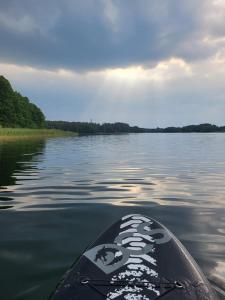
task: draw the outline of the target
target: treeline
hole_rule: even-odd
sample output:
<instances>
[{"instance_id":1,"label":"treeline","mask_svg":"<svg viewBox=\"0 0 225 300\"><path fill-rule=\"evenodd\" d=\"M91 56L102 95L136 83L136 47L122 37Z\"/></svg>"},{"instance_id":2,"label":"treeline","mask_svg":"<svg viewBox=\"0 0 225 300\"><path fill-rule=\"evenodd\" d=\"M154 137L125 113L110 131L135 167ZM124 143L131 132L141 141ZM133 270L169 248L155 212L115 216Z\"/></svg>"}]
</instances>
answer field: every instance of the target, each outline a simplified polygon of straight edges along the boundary
<instances>
[{"instance_id":1,"label":"treeline","mask_svg":"<svg viewBox=\"0 0 225 300\"><path fill-rule=\"evenodd\" d=\"M212 124L206 123L202 124L196 125L190 125L182 127L172 127L162 128L150 129L146 129L146 132L159 133L192 133L197 132L195 133L202 132L225 132L225 126L217 126Z\"/></svg>"},{"instance_id":2,"label":"treeline","mask_svg":"<svg viewBox=\"0 0 225 300\"><path fill-rule=\"evenodd\" d=\"M40 109L34 104L30 102L28 98L23 96L19 93L13 90L10 83L7 79L0 75L0 127L27 128L41 128L45 127L45 119L44 115Z\"/></svg>"},{"instance_id":3,"label":"treeline","mask_svg":"<svg viewBox=\"0 0 225 300\"><path fill-rule=\"evenodd\" d=\"M141 128L137 126L131 126L128 124L119 122L115 123L104 123L102 124L90 122L79 122L57 121L46 121L46 128L51 129L58 129L68 131L76 132L83 135L88 134L103 134L126 133L177 133L212 132L225 132L225 126L218 126L207 123L196 125L190 125L182 127L175 127L157 128L151 129Z\"/></svg>"},{"instance_id":4,"label":"treeline","mask_svg":"<svg viewBox=\"0 0 225 300\"><path fill-rule=\"evenodd\" d=\"M145 132L145 130L136 126L129 126L129 124L119 122L115 123L104 123L102 124L90 122L77 122L57 121L46 121L46 127L49 129L59 129L67 131L72 131L77 132L80 134L103 134L124 133L136 133Z\"/></svg>"}]
</instances>

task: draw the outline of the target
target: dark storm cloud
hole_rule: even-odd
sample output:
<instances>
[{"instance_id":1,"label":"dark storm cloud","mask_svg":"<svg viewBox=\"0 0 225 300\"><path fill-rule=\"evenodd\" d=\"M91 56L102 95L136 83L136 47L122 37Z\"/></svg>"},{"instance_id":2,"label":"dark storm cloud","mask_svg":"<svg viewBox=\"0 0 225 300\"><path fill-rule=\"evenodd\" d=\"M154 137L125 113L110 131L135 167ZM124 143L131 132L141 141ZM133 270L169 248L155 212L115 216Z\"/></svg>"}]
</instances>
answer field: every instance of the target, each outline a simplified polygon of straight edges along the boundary
<instances>
[{"instance_id":1,"label":"dark storm cloud","mask_svg":"<svg viewBox=\"0 0 225 300\"><path fill-rule=\"evenodd\" d=\"M78 0L74 1L62 0L35 1L31 0L0 0L0 62L22 64L44 68L64 68L80 70L85 70L125 66L137 64L149 65L173 56L177 56L187 60L195 60L210 54L211 49L202 46L198 41L202 36L201 17L204 6L202 1L191 0L187 1L173 0L122 0L118 1L102 0Z\"/></svg>"}]
</instances>

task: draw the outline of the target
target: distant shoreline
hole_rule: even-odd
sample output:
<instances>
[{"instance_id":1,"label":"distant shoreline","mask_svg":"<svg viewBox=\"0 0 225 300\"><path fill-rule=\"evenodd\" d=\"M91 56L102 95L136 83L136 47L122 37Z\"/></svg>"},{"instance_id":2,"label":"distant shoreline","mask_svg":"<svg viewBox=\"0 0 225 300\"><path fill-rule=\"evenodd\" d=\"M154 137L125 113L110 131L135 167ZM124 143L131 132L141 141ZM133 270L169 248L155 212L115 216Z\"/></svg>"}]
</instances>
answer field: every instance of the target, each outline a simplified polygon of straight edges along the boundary
<instances>
[{"instance_id":1,"label":"distant shoreline","mask_svg":"<svg viewBox=\"0 0 225 300\"><path fill-rule=\"evenodd\" d=\"M182 127L177 127L157 128L153 129L141 128L136 126L132 127L128 124L124 123L105 123L101 124L84 122L76 122L54 121L46 121L47 128L36 129L22 128L6 128L0 127L0 142L5 141L21 140L26 139L58 137L84 136L93 135L117 135L133 133L225 133L225 126L220 127L206 123L197 125L190 125Z\"/></svg>"},{"instance_id":2,"label":"distant shoreline","mask_svg":"<svg viewBox=\"0 0 225 300\"><path fill-rule=\"evenodd\" d=\"M49 129L58 129L67 131L77 132L81 135L88 135L111 134L134 133L200 133L204 132L208 133L213 132L225 132L225 126L220 127L212 124L206 123L201 124L197 125L190 125L181 127L177 127L155 128L149 129L151 128L144 128L136 126L130 126L129 124L120 122L112 123L104 123L82 122L57 121L46 121L46 127Z\"/></svg>"},{"instance_id":3,"label":"distant shoreline","mask_svg":"<svg viewBox=\"0 0 225 300\"><path fill-rule=\"evenodd\" d=\"M195 125L191 125L180 127L170 127L162 128L146 129L146 132L153 133L216 133L225 132L225 126L219 126L207 123L202 123L204 124Z\"/></svg>"}]
</instances>

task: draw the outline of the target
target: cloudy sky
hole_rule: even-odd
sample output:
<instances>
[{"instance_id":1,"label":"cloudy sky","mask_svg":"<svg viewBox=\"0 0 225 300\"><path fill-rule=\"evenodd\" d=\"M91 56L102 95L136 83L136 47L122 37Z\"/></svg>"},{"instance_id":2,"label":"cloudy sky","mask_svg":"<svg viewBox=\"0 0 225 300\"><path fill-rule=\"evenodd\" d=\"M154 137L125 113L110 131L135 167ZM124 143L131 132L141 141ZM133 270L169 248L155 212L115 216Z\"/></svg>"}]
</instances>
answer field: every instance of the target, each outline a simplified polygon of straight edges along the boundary
<instances>
[{"instance_id":1,"label":"cloudy sky","mask_svg":"<svg viewBox=\"0 0 225 300\"><path fill-rule=\"evenodd\" d=\"M120 121L146 127L194 124L209 122L220 125L225 124L225 0L61 0L0 0L0 73L10 80L14 88L30 98L35 103L41 107L48 119L55 120L109 122Z\"/></svg>"}]
</instances>

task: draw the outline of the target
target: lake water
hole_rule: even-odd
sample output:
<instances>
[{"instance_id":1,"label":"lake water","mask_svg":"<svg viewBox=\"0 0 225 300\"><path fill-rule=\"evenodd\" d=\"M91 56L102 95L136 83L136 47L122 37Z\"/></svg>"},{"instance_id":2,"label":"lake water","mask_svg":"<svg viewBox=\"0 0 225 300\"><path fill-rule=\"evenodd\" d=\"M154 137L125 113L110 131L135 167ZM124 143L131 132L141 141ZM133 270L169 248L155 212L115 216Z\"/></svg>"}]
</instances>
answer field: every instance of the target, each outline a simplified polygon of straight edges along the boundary
<instances>
[{"instance_id":1,"label":"lake water","mask_svg":"<svg viewBox=\"0 0 225 300\"><path fill-rule=\"evenodd\" d=\"M63 138L17 142L0 143L0 268L0 298L4 300L19 299L46 299L62 275L73 262L96 237L105 228L125 214L140 213L153 217L167 226L183 243L201 267L207 277L221 288L225 285L225 134L202 134L140 134Z\"/></svg>"}]
</instances>

